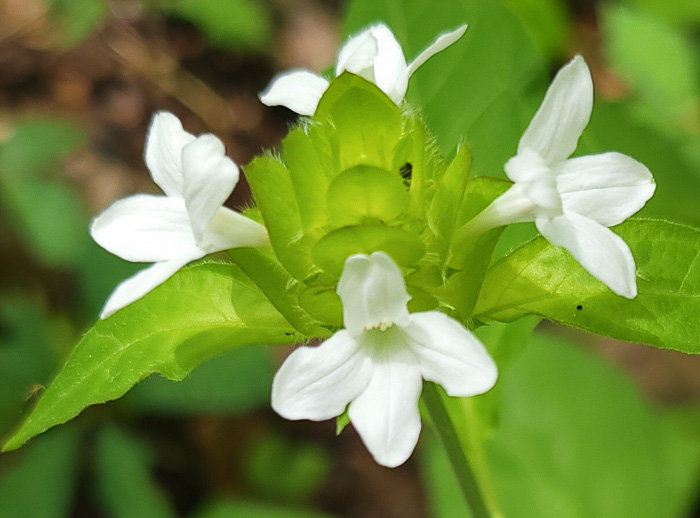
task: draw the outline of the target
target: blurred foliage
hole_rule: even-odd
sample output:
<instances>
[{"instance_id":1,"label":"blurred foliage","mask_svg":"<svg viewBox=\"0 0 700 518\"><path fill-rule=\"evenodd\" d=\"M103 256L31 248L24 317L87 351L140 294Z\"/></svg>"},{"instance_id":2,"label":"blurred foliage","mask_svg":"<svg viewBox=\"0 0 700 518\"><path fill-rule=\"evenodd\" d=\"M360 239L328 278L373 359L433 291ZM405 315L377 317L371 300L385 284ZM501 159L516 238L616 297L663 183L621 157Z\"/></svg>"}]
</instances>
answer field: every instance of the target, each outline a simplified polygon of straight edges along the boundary
<instances>
[{"instance_id":1,"label":"blurred foliage","mask_svg":"<svg viewBox=\"0 0 700 518\"><path fill-rule=\"evenodd\" d=\"M633 382L605 361L564 340L537 334L519 358L501 374L499 396L501 403L500 422L486 444L501 504L506 516L546 518L550 517L671 518L686 516L695 500L700 468L700 438L646 402ZM464 503L444 453L435 440L431 440L425 452L425 476L432 515L436 518L464 516Z\"/></svg>"},{"instance_id":2,"label":"blurred foliage","mask_svg":"<svg viewBox=\"0 0 700 518\"><path fill-rule=\"evenodd\" d=\"M60 518L67 516L72 504L73 488L78 476L79 450L80 433L75 425L69 425L46 434L41 440L28 447L21 458L15 459L0 480L0 508L5 516L20 518Z\"/></svg>"},{"instance_id":3,"label":"blurred foliage","mask_svg":"<svg viewBox=\"0 0 700 518\"><path fill-rule=\"evenodd\" d=\"M59 45L70 47L77 45L91 35L107 17L107 0L42 0L49 6L51 16L58 26L57 37Z\"/></svg>"},{"instance_id":4,"label":"blurred foliage","mask_svg":"<svg viewBox=\"0 0 700 518\"><path fill-rule=\"evenodd\" d=\"M9 139L0 144L0 179L3 213L14 226L18 236L24 241L27 249L37 254L39 260L51 267L63 267L75 265L88 239L85 230L88 219L81 200L71 188L49 173L70 151L84 140L83 132L73 124L60 120L48 121L36 120L16 125Z\"/></svg>"},{"instance_id":5,"label":"blurred foliage","mask_svg":"<svg viewBox=\"0 0 700 518\"><path fill-rule=\"evenodd\" d=\"M209 40L212 45L227 47L235 49L247 49L266 50L272 37L272 23L270 13L263 2L255 0L169 0L155 3L163 12L188 21L199 27Z\"/></svg>"}]
</instances>

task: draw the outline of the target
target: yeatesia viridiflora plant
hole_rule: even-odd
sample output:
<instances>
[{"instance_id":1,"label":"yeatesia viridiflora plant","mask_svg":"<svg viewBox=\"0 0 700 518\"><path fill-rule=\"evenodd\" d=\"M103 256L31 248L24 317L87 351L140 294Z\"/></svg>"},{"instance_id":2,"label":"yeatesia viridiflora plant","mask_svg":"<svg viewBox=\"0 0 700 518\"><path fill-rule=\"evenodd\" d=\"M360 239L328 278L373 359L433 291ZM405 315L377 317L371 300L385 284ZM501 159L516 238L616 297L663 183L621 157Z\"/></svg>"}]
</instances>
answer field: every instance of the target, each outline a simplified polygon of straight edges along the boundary
<instances>
[{"instance_id":1,"label":"yeatesia viridiflora plant","mask_svg":"<svg viewBox=\"0 0 700 518\"><path fill-rule=\"evenodd\" d=\"M385 24L375 24L349 39L340 51L333 80L300 71L280 74L261 96L267 104L282 104L307 117L284 138L279 153L259 155L244 168L256 205L240 214L222 206L238 179L238 168L225 156L222 143L213 135L189 135L172 114L156 113L148 133L145 158L152 177L166 196L138 195L119 201L95 218L91 231L98 243L127 260L156 263L120 285L108 301L101 319L78 345L29 418L8 443L10 448L76 415L87 406L119 397L142 378L156 371L178 380L197 364L226 349L250 343L294 343L318 339L320 346L297 348L283 364L273 382L272 407L285 418L320 420L346 414L377 462L391 467L403 463L413 450L421 427L418 402L425 381L441 385L449 396L464 397L487 391L497 380L497 361L470 330L497 317L474 310L476 301L489 297L502 307L517 303L500 297L508 288L492 282L498 294L482 292L493 269L508 270L508 260L535 245L548 247L536 271L582 297L590 294L632 316L610 333L605 319L592 312L584 327L623 338L660 294L653 275L636 275L657 264L640 237L626 243L611 228L641 208L655 189L650 173L642 164L617 152L570 159L592 109L592 84L584 58L576 57L556 77L505 170L512 182L471 175L469 148L461 145L450 163L441 156L417 109L404 103L409 77L432 55L462 44L466 25L441 35L409 64L397 40ZM551 245L538 238L489 265L501 225L532 220ZM555 309L570 312L571 295L544 285L550 298L539 316ZM650 344L666 347L669 334L696 324L681 320L654 331ZM187 263L224 250L231 260L225 263L209 260L184 268ZM560 244L586 269L561 256ZM466 461L463 453L447 452L456 463ZM425 405L436 423L433 404L425 397ZM644 237L645 220L632 225ZM105 358L119 367L105 373ZM187 297L197 300L196 310L182 301ZM687 286L686 272L673 270ZM656 298L645 298L647 286Z\"/></svg>"}]
</instances>

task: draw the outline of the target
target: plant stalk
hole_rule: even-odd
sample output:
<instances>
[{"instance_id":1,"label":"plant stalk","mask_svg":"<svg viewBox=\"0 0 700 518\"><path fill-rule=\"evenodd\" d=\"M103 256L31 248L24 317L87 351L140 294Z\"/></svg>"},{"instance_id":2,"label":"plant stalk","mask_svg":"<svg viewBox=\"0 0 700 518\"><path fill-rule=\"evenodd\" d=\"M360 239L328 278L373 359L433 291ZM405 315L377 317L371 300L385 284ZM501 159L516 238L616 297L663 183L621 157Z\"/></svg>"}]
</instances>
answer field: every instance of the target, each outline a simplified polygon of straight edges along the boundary
<instances>
[{"instance_id":1,"label":"plant stalk","mask_svg":"<svg viewBox=\"0 0 700 518\"><path fill-rule=\"evenodd\" d=\"M461 444L457 431L437 387L432 383L425 383L423 390L423 401L442 444L446 452L456 476L472 518L494 518L487 506L474 473Z\"/></svg>"}]
</instances>

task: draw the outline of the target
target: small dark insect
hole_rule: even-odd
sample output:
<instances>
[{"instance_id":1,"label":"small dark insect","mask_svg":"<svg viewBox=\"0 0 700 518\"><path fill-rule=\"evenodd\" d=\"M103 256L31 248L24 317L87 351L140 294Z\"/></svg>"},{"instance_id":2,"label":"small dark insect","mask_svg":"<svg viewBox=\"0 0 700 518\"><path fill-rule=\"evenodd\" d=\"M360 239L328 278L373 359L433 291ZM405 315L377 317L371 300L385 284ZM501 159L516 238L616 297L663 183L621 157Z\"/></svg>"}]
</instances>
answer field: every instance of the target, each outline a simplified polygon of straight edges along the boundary
<instances>
[{"instance_id":1,"label":"small dark insect","mask_svg":"<svg viewBox=\"0 0 700 518\"><path fill-rule=\"evenodd\" d=\"M583 306L581 305L577 305L576 309L578 310L582 310L583 308Z\"/></svg>"},{"instance_id":2,"label":"small dark insect","mask_svg":"<svg viewBox=\"0 0 700 518\"><path fill-rule=\"evenodd\" d=\"M412 173L412 164L407 162L407 163L403 165L400 169L400 173L403 178L406 179L411 179Z\"/></svg>"},{"instance_id":3,"label":"small dark insect","mask_svg":"<svg viewBox=\"0 0 700 518\"><path fill-rule=\"evenodd\" d=\"M285 335L289 336L293 336L295 334L291 332L285 332Z\"/></svg>"}]
</instances>

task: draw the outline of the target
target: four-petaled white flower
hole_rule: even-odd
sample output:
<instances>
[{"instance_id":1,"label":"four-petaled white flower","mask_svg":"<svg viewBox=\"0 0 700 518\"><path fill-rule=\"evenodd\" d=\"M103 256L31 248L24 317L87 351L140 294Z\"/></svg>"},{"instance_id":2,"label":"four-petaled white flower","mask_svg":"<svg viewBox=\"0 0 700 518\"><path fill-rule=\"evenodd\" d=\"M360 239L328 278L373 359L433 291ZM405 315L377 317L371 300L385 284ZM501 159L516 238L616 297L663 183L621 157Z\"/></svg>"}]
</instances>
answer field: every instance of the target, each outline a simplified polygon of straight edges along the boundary
<instances>
[{"instance_id":1,"label":"four-petaled white flower","mask_svg":"<svg viewBox=\"0 0 700 518\"><path fill-rule=\"evenodd\" d=\"M337 61L335 73L338 77L344 70L356 74L375 84L397 104L401 103L407 91L409 79L416 70L431 57L453 44L465 33L467 26L463 25L452 31L441 34L408 65L400 44L387 26L380 23L369 27L348 40L340 50ZM261 101L268 106L284 106L302 115L310 116L315 113L318 103L330 83L326 78L305 69L293 69L276 75L263 93L259 94Z\"/></svg>"},{"instance_id":2,"label":"four-petaled white flower","mask_svg":"<svg viewBox=\"0 0 700 518\"><path fill-rule=\"evenodd\" d=\"M418 405L423 379L439 383L450 396L471 396L488 391L497 379L497 367L480 341L457 321L438 311L432 311L409 314L406 303L410 300L400 269L389 256L382 252L375 252L370 256L359 254L348 257L337 290L343 304L345 329L339 331L318 347L299 347L287 358L275 376L272 389L272 408L286 419L326 420L342 414L347 408L350 419L368 449L378 463L390 467L398 466L408 458L416 445L421 427Z\"/></svg>"},{"instance_id":3,"label":"four-petaled white flower","mask_svg":"<svg viewBox=\"0 0 700 518\"><path fill-rule=\"evenodd\" d=\"M534 221L539 232L552 244L564 247L586 270L616 293L632 299L637 295L634 259L627 243L607 227L620 223L641 209L654 192L655 184L652 175L644 165L623 154L611 152L568 159L576 147L579 138L590 119L593 101L593 85L589 69L581 56L577 56L559 71L548 90L542 103L520 140L517 152L505 165L506 174L515 184L457 232L455 239L457 246L471 236L495 227L517 222Z\"/></svg>"},{"instance_id":4,"label":"four-petaled white flower","mask_svg":"<svg viewBox=\"0 0 700 518\"><path fill-rule=\"evenodd\" d=\"M92 220L90 231L95 241L110 252L128 261L156 263L119 284L107 301L100 316L104 318L140 298L166 280L184 265L208 254L236 247L265 246L269 244L268 235L264 226L236 212L222 206L233 190L239 179L238 167L226 156L223 143L216 137L210 134L195 136L185 131L177 117L167 112L159 112L153 118L145 144L145 160L154 181L167 195L138 194L115 202Z\"/></svg>"}]
</instances>

